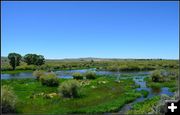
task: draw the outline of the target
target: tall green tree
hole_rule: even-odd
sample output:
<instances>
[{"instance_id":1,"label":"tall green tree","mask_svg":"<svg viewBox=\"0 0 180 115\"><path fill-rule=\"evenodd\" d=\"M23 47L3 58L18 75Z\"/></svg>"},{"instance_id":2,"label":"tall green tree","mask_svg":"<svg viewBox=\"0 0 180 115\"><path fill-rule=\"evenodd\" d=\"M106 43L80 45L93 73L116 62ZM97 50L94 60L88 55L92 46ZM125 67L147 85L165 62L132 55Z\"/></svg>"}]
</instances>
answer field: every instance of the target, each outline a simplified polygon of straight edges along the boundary
<instances>
[{"instance_id":1,"label":"tall green tree","mask_svg":"<svg viewBox=\"0 0 180 115\"><path fill-rule=\"evenodd\" d=\"M24 62L25 62L29 65L39 65L37 66L42 65L45 63L45 59L44 56L35 54L26 54L24 57Z\"/></svg>"},{"instance_id":2,"label":"tall green tree","mask_svg":"<svg viewBox=\"0 0 180 115\"><path fill-rule=\"evenodd\" d=\"M18 67L20 65L20 61L22 57L20 54L16 53L10 53L8 54L8 58L10 61L9 62L13 69L14 71L17 65Z\"/></svg>"},{"instance_id":3,"label":"tall green tree","mask_svg":"<svg viewBox=\"0 0 180 115\"><path fill-rule=\"evenodd\" d=\"M36 59L36 65L43 65L45 62L45 60L44 56L40 55L38 55Z\"/></svg>"}]
</instances>

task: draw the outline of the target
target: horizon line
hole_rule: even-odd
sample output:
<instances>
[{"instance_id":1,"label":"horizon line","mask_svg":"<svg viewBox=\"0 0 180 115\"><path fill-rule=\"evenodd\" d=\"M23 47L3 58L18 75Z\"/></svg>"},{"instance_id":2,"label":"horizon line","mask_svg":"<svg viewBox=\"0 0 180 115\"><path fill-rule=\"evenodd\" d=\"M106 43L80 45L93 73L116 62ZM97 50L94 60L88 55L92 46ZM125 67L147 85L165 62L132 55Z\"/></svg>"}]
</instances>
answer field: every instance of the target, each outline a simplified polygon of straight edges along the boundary
<instances>
[{"instance_id":1,"label":"horizon line","mask_svg":"<svg viewBox=\"0 0 180 115\"><path fill-rule=\"evenodd\" d=\"M160 59L165 60L179 60L179 58L135 58L131 57L133 58L125 57L127 58L115 57L108 57L110 58L106 57L74 57L70 58L66 57L67 58L44 58L47 60L64 60L68 59L66 60L70 59L68 60L73 59L86 59L87 58L92 59L90 58L94 59L92 58L96 59L94 58L99 59L151 59L156 60ZM4 57L9 57L7 56L1 56L1 58ZM44 57L45 57L45 56L44 55Z\"/></svg>"}]
</instances>

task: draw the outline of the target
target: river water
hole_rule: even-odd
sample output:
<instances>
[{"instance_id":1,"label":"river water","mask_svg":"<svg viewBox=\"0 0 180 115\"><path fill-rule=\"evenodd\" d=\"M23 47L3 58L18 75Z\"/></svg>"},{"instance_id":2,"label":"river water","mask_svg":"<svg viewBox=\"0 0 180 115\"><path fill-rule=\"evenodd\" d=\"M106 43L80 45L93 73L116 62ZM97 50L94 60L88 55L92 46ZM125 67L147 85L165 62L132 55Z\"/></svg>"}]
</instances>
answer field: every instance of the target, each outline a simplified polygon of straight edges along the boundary
<instances>
[{"instance_id":1,"label":"river water","mask_svg":"<svg viewBox=\"0 0 180 115\"><path fill-rule=\"evenodd\" d=\"M68 78L73 78L72 75L74 72L86 73L84 72L88 71L93 71L97 73L95 74L102 75L112 75L127 74L149 74L149 72L118 72L102 71L96 71L96 69L94 68L90 68L92 69L88 69L74 70L69 70L55 71L56 74L58 78L66 78L70 79ZM1 79L5 79L18 78L18 79L23 78L34 78L32 74L32 72L20 72L22 73L10 74L1 74Z\"/></svg>"},{"instance_id":2,"label":"river water","mask_svg":"<svg viewBox=\"0 0 180 115\"><path fill-rule=\"evenodd\" d=\"M147 97L142 96L138 98L132 102L127 104L121 108L118 112L120 114L124 114L129 110L132 108L133 104L135 104L135 103L144 101L146 99L153 98L151 97L160 95L165 94L169 96L173 96L174 94L174 93L169 91L169 88L165 87L161 88L148 88L146 85L146 81L144 81L144 78L148 76L134 76L133 79L134 80L136 84L140 85L140 87L135 89L138 91L143 90L145 90L149 92L149 93Z\"/></svg>"}]
</instances>

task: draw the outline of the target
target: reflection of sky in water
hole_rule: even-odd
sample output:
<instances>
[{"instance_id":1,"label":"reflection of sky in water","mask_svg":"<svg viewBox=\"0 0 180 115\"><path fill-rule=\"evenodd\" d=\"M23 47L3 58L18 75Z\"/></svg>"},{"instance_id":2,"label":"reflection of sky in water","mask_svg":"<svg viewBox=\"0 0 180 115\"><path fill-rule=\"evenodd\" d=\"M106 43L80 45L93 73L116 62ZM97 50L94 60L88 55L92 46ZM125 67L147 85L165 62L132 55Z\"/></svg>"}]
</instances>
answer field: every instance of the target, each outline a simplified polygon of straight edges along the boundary
<instances>
[{"instance_id":1,"label":"reflection of sky in water","mask_svg":"<svg viewBox=\"0 0 180 115\"><path fill-rule=\"evenodd\" d=\"M1 79L5 79L18 78L33 78L31 77L35 78L32 76L32 72L24 72L24 73L10 74L1 74Z\"/></svg>"},{"instance_id":2,"label":"reflection of sky in water","mask_svg":"<svg viewBox=\"0 0 180 115\"><path fill-rule=\"evenodd\" d=\"M102 71L96 71L96 69L94 68L92 68L90 69L73 70L69 70L55 71L55 72L59 78L72 78L72 74L75 72L86 73L84 72L88 71L92 70L90 71L94 71L97 73L95 74L104 75L112 75L127 74L149 74L149 72L118 72ZM16 78L32 78L33 76L32 77L32 72L21 72L23 73L11 74L1 74L1 79L5 79Z\"/></svg>"},{"instance_id":3,"label":"reflection of sky in water","mask_svg":"<svg viewBox=\"0 0 180 115\"><path fill-rule=\"evenodd\" d=\"M67 77L72 78L72 74L75 72L84 73L87 71L92 70L90 71L94 71L97 73L95 74L102 75L118 75L122 73L123 74L149 74L149 72L117 72L103 71L97 71L94 69L85 69L81 70L72 70L60 71L56 71L57 76L61 78L69 78Z\"/></svg>"}]
</instances>

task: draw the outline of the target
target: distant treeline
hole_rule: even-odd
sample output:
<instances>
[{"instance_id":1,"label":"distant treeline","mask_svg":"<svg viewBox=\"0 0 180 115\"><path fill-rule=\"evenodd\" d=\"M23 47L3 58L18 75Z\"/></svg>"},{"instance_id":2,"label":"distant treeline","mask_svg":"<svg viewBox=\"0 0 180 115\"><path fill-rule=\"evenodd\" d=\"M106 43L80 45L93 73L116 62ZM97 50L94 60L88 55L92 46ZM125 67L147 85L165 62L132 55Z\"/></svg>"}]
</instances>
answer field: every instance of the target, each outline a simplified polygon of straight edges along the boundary
<instances>
[{"instance_id":1,"label":"distant treeline","mask_svg":"<svg viewBox=\"0 0 180 115\"><path fill-rule=\"evenodd\" d=\"M71 59L71 61L67 60L45 60L43 56L41 55L35 56L38 54L27 54L21 58L19 65L16 68L16 70L34 70L38 69L49 70L63 70L68 69L66 70L76 69L91 68L95 68L98 70L118 71L133 71L152 70L164 68L169 68L178 69L179 67L179 60L174 60L156 59L132 59L106 60L103 58L101 61L100 58L96 58L95 60L92 58L84 60L81 60L84 58L78 59L80 60L74 59L76 60ZM5 71L7 70L11 70L13 69L10 63L9 58L8 61L2 61L2 66L1 70ZM37 57L39 58L34 58Z\"/></svg>"}]
</instances>

